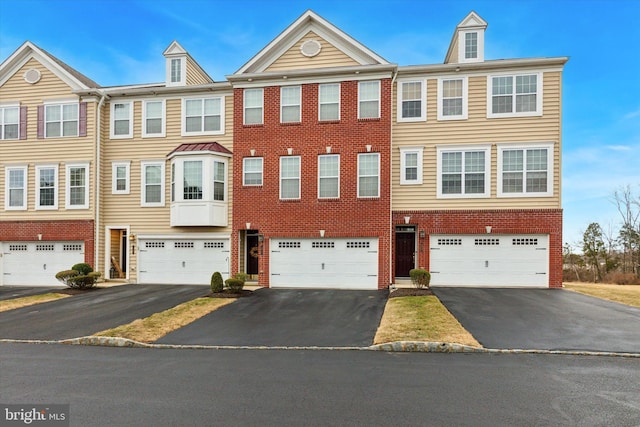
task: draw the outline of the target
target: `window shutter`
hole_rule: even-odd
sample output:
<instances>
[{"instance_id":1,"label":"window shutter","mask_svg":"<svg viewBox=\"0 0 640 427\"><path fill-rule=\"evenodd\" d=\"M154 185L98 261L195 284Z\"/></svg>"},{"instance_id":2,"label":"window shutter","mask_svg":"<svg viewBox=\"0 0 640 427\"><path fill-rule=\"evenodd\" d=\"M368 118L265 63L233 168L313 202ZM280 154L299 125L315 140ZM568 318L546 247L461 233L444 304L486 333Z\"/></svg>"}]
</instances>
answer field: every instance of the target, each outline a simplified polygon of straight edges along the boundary
<instances>
[{"instance_id":1,"label":"window shutter","mask_svg":"<svg viewBox=\"0 0 640 427\"><path fill-rule=\"evenodd\" d=\"M19 139L23 140L27 139L27 106L21 106L20 109L20 114L19 135Z\"/></svg>"},{"instance_id":2,"label":"window shutter","mask_svg":"<svg viewBox=\"0 0 640 427\"><path fill-rule=\"evenodd\" d=\"M44 138L44 105L38 105L37 110L37 138L40 139Z\"/></svg>"},{"instance_id":3,"label":"window shutter","mask_svg":"<svg viewBox=\"0 0 640 427\"><path fill-rule=\"evenodd\" d=\"M87 134L87 102L81 102L79 105L79 136L84 138Z\"/></svg>"}]
</instances>

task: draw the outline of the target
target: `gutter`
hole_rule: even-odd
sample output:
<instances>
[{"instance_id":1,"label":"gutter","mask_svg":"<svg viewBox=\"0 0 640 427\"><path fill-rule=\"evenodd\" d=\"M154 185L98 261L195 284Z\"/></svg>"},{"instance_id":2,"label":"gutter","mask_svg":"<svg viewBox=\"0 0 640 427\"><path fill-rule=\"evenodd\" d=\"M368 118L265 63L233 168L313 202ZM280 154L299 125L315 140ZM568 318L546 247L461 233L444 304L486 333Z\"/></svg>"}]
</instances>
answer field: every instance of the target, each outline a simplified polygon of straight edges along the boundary
<instances>
[{"instance_id":1,"label":"gutter","mask_svg":"<svg viewBox=\"0 0 640 427\"><path fill-rule=\"evenodd\" d=\"M390 128L389 163L390 161L389 170L390 174L389 179L389 224L390 237L389 248L390 248L388 260L389 266L389 274L388 281L390 288L393 281L393 258L392 260L394 246L393 237L394 226L393 225L393 206L392 202L393 198L393 172L392 167L393 163L392 159L394 146L393 141L393 124L394 126L393 117L394 106L393 93L394 87L398 73L397 67L393 72L391 82L391 92L390 100L391 104L390 113Z\"/></svg>"},{"instance_id":2,"label":"gutter","mask_svg":"<svg viewBox=\"0 0 640 427\"><path fill-rule=\"evenodd\" d=\"M99 266L98 262L100 235L100 198L101 181L100 177L101 169L101 109L108 96L104 91L99 89L98 92L101 97L96 109L96 149L95 182L95 193L94 197L95 203L95 216L94 239L94 266ZM105 272L102 274L107 274L107 266L105 263Z\"/></svg>"}]
</instances>

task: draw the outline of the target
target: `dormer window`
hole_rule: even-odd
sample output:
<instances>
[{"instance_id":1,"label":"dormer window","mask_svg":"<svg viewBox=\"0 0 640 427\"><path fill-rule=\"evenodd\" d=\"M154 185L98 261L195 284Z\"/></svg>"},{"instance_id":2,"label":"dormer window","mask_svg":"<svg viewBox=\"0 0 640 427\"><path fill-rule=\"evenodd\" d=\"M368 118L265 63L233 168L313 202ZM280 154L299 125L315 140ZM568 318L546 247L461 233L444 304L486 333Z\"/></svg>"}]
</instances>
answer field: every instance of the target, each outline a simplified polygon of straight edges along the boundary
<instances>
[{"instance_id":1,"label":"dormer window","mask_svg":"<svg viewBox=\"0 0 640 427\"><path fill-rule=\"evenodd\" d=\"M179 84L182 80L182 58L175 58L170 60L170 82L173 84Z\"/></svg>"},{"instance_id":2,"label":"dormer window","mask_svg":"<svg viewBox=\"0 0 640 427\"><path fill-rule=\"evenodd\" d=\"M469 60L478 58L478 32L469 32L465 34L465 47L464 45L465 53L465 59Z\"/></svg>"},{"instance_id":3,"label":"dormer window","mask_svg":"<svg viewBox=\"0 0 640 427\"><path fill-rule=\"evenodd\" d=\"M479 29L475 29L471 30L459 30L459 62L463 63L466 62L480 62L484 61L484 31Z\"/></svg>"},{"instance_id":4,"label":"dormer window","mask_svg":"<svg viewBox=\"0 0 640 427\"><path fill-rule=\"evenodd\" d=\"M167 76L167 86L182 86L186 85L186 57L181 56L177 57L173 56L167 58L167 71L166 69Z\"/></svg>"}]
</instances>

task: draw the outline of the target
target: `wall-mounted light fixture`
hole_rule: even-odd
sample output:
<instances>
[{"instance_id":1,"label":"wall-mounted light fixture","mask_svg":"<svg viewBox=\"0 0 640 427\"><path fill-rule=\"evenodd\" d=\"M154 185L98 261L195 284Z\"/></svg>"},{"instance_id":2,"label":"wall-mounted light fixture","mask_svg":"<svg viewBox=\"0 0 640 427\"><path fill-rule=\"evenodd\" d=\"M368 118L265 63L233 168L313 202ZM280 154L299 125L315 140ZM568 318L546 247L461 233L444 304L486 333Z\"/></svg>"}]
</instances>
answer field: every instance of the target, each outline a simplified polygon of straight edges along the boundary
<instances>
[{"instance_id":1,"label":"wall-mounted light fixture","mask_svg":"<svg viewBox=\"0 0 640 427\"><path fill-rule=\"evenodd\" d=\"M135 243L136 235L134 234L129 234L128 238L130 242L131 252L133 254L135 254Z\"/></svg>"},{"instance_id":2,"label":"wall-mounted light fixture","mask_svg":"<svg viewBox=\"0 0 640 427\"><path fill-rule=\"evenodd\" d=\"M405 224L409 224L409 223L411 219L411 217L409 216L405 216L404 218Z\"/></svg>"},{"instance_id":3,"label":"wall-mounted light fixture","mask_svg":"<svg viewBox=\"0 0 640 427\"><path fill-rule=\"evenodd\" d=\"M426 233L424 229L421 229L419 232L419 236L422 240L423 239L426 237Z\"/></svg>"},{"instance_id":4,"label":"wall-mounted light fixture","mask_svg":"<svg viewBox=\"0 0 640 427\"><path fill-rule=\"evenodd\" d=\"M134 234L129 234L129 241L134 241L136 239L136 235Z\"/></svg>"},{"instance_id":5,"label":"wall-mounted light fixture","mask_svg":"<svg viewBox=\"0 0 640 427\"><path fill-rule=\"evenodd\" d=\"M485 229L487 234L490 234L492 230L492 226L486 226Z\"/></svg>"}]
</instances>

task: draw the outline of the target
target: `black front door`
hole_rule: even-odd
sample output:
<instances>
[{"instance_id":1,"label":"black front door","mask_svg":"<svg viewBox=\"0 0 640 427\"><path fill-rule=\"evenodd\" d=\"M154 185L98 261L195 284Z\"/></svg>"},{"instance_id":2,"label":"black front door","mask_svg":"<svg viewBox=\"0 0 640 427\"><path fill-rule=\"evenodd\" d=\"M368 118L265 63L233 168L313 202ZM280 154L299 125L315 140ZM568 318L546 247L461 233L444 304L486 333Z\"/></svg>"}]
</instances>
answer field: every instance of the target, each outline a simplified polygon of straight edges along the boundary
<instances>
[{"instance_id":1,"label":"black front door","mask_svg":"<svg viewBox=\"0 0 640 427\"><path fill-rule=\"evenodd\" d=\"M246 274L254 275L258 274L259 270L258 263L259 250L258 246L259 244L258 235L247 235L246 252Z\"/></svg>"},{"instance_id":2,"label":"black front door","mask_svg":"<svg viewBox=\"0 0 640 427\"><path fill-rule=\"evenodd\" d=\"M414 255L415 249L415 232L396 232L396 250L395 273L395 277L409 277L409 271L415 267Z\"/></svg>"}]
</instances>

